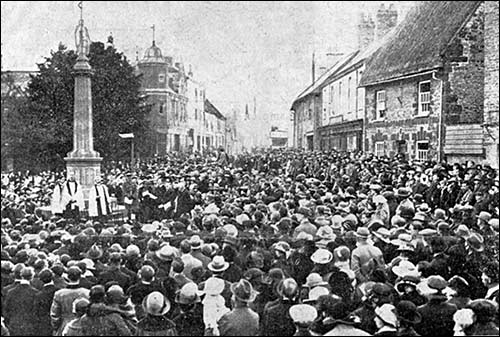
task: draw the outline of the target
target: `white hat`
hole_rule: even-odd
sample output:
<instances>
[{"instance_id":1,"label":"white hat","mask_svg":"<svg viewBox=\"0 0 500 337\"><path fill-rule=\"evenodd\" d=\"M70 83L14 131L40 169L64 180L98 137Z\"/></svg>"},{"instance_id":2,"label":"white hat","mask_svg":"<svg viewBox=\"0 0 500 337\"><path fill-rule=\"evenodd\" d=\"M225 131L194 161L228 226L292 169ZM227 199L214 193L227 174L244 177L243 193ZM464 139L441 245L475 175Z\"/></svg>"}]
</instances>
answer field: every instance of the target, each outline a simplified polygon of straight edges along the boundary
<instances>
[{"instance_id":1,"label":"white hat","mask_svg":"<svg viewBox=\"0 0 500 337\"><path fill-rule=\"evenodd\" d=\"M221 272L229 268L229 263L225 261L224 257L220 255L215 255L212 260L208 265L208 269L214 272Z\"/></svg>"},{"instance_id":2,"label":"white hat","mask_svg":"<svg viewBox=\"0 0 500 337\"><path fill-rule=\"evenodd\" d=\"M297 304L290 307L289 312L290 316L295 323L305 324L309 324L313 322L317 317L317 312L316 308L310 305L306 304Z\"/></svg>"},{"instance_id":3,"label":"white hat","mask_svg":"<svg viewBox=\"0 0 500 337\"><path fill-rule=\"evenodd\" d=\"M322 286L317 286L315 287L309 291L308 298L304 300L304 303L309 302L317 301L320 296L326 295L330 295L330 291L326 287Z\"/></svg>"},{"instance_id":4,"label":"white hat","mask_svg":"<svg viewBox=\"0 0 500 337\"><path fill-rule=\"evenodd\" d=\"M203 292L204 293L208 295L216 295L221 294L224 289L225 285L225 284L224 280L216 277L209 277L211 278L207 279L204 285Z\"/></svg>"},{"instance_id":5,"label":"white hat","mask_svg":"<svg viewBox=\"0 0 500 337\"><path fill-rule=\"evenodd\" d=\"M375 313L378 318L387 324L392 326L396 328L398 320L397 321L396 308L391 304L383 304L382 306L375 308Z\"/></svg>"},{"instance_id":6,"label":"white hat","mask_svg":"<svg viewBox=\"0 0 500 337\"><path fill-rule=\"evenodd\" d=\"M406 260L402 260L397 266L392 267L392 270L394 274L400 277L405 277L403 276L411 275L418 276L418 271L415 265L411 262Z\"/></svg>"},{"instance_id":7,"label":"white hat","mask_svg":"<svg viewBox=\"0 0 500 337\"><path fill-rule=\"evenodd\" d=\"M317 250L312 254L311 259L314 263L319 264L326 264L330 262L333 258L333 254L328 250L321 248Z\"/></svg>"}]
</instances>

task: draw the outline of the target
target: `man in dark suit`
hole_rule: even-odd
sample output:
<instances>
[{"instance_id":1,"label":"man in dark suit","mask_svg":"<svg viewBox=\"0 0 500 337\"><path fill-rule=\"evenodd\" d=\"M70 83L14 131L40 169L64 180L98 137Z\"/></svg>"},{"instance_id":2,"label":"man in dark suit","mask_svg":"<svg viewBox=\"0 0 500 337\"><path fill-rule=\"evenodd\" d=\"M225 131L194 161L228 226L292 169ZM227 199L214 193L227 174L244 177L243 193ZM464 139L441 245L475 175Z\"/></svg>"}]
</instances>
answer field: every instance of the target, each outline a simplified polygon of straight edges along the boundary
<instances>
[{"instance_id":1,"label":"man in dark suit","mask_svg":"<svg viewBox=\"0 0 500 337\"><path fill-rule=\"evenodd\" d=\"M51 336L53 333L53 329L51 324L50 311L53 300L54 295L58 288L54 285L53 278L53 272L48 269L43 269L39 274L39 278L43 285L40 291L35 295L34 308L34 313L37 320L36 321L35 330L38 335L43 336Z\"/></svg>"},{"instance_id":2,"label":"man in dark suit","mask_svg":"<svg viewBox=\"0 0 500 337\"><path fill-rule=\"evenodd\" d=\"M281 298L276 302L269 302L275 304L269 304L265 306L260 328L260 334L263 336L292 336L295 332L295 326L293 321L289 314L289 310L292 305L296 304L295 300L298 296L299 288L295 280L291 278L282 280L278 287L278 292Z\"/></svg>"},{"instance_id":3,"label":"man in dark suit","mask_svg":"<svg viewBox=\"0 0 500 337\"><path fill-rule=\"evenodd\" d=\"M33 307L37 290L30 285L30 282L34 275L32 268L24 267L21 271L21 280L15 287L8 291L5 298L4 307L5 322L12 336L34 336L39 335L35 328L36 316L35 318Z\"/></svg>"},{"instance_id":4,"label":"man in dark suit","mask_svg":"<svg viewBox=\"0 0 500 337\"><path fill-rule=\"evenodd\" d=\"M164 293L161 283L155 277L155 271L153 267L149 265L145 265L140 268L139 275L140 280L129 288L126 293L130 296L131 300L135 307L136 313L138 320L142 319L145 315L144 309L142 306L142 302L147 295L155 291L158 291Z\"/></svg>"},{"instance_id":5,"label":"man in dark suit","mask_svg":"<svg viewBox=\"0 0 500 337\"><path fill-rule=\"evenodd\" d=\"M107 282L114 281L124 289L128 289L131 284L131 280L129 276L120 270L122 257L120 253L110 253L109 262L109 266L107 270L103 272L98 276L99 284L105 285Z\"/></svg>"},{"instance_id":6,"label":"man in dark suit","mask_svg":"<svg viewBox=\"0 0 500 337\"><path fill-rule=\"evenodd\" d=\"M436 293L429 295L429 302L417 308L422 318L421 323L415 327L416 331L421 335L425 336L429 335L448 336L453 336L454 321L453 316L457 309L456 305L447 303L447 297L442 292L447 286L447 282L442 276L430 276L427 281L428 287Z\"/></svg>"}]
</instances>

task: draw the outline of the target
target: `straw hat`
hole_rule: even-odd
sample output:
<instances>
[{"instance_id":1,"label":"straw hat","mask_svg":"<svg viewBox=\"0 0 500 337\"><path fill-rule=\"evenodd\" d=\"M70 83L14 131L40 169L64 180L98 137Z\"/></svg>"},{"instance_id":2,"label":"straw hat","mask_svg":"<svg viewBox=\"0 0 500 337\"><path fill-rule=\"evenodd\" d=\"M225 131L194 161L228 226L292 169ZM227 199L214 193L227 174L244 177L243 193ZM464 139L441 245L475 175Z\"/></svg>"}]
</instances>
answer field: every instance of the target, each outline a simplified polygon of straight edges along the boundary
<instances>
[{"instance_id":1,"label":"straw hat","mask_svg":"<svg viewBox=\"0 0 500 337\"><path fill-rule=\"evenodd\" d=\"M317 250L312 254L311 259L314 263L319 264L326 264L333 260L333 254L328 250L321 248Z\"/></svg>"},{"instance_id":2,"label":"straw hat","mask_svg":"<svg viewBox=\"0 0 500 337\"><path fill-rule=\"evenodd\" d=\"M208 269L214 272L220 272L224 271L229 268L229 263L225 261L224 257L220 255L215 255L212 260L208 265Z\"/></svg>"},{"instance_id":3,"label":"straw hat","mask_svg":"<svg viewBox=\"0 0 500 337\"><path fill-rule=\"evenodd\" d=\"M406 260L402 260L397 266L392 267L392 272L396 275L400 277L403 277L407 275L417 275L418 271L415 265L411 262Z\"/></svg>"},{"instance_id":4,"label":"straw hat","mask_svg":"<svg viewBox=\"0 0 500 337\"><path fill-rule=\"evenodd\" d=\"M170 301L161 293L156 291L147 295L143 300L142 305L146 313L155 316L162 316L169 312L171 305Z\"/></svg>"},{"instance_id":5,"label":"straw hat","mask_svg":"<svg viewBox=\"0 0 500 337\"><path fill-rule=\"evenodd\" d=\"M199 294L198 286L193 282L189 282L184 285L176 295L175 302L181 304L190 304L199 303L201 300Z\"/></svg>"},{"instance_id":6,"label":"straw hat","mask_svg":"<svg viewBox=\"0 0 500 337\"><path fill-rule=\"evenodd\" d=\"M308 275L306 279L306 283L303 285L306 287L311 288L311 289L319 286L323 286L328 285L328 282L324 281L321 276L317 273L312 273Z\"/></svg>"}]
</instances>

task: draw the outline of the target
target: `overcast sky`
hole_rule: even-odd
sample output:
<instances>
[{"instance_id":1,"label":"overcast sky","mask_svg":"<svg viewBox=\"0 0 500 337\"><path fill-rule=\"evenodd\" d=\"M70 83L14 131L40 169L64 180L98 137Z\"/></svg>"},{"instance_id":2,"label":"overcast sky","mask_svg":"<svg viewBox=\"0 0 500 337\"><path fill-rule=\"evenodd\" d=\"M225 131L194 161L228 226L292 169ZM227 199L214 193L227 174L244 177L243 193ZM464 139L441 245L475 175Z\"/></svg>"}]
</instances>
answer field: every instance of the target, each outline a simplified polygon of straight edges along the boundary
<instances>
[{"instance_id":1,"label":"overcast sky","mask_svg":"<svg viewBox=\"0 0 500 337\"><path fill-rule=\"evenodd\" d=\"M374 13L382 2L363 1L357 2L342 1L332 2L217 2L116 1L84 1L84 19L92 41L104 41L112 31L116 48L124 53L131 61L135 61L136 49L141 59L145 49L151 45L153 23L156 28L156 43L164 53L184 62L186 70L191 63L195 78L206 85L207 95L224 114L229 114L232 107L243 109L247 102L251 107L255 95L259 112L288 112L293 100L311 81L311 56L314 51L319 59L328 51L348 51L356 47L356 19L360 10ZM1 1L1 14L2 70L31 70L62 43L74 49L74 29L78 22L79 12L76 1ZM406 11L413 3L409 1L397 2L384 1L385 5L393 2L399 10Z\"/></svg>"}]
</instances>

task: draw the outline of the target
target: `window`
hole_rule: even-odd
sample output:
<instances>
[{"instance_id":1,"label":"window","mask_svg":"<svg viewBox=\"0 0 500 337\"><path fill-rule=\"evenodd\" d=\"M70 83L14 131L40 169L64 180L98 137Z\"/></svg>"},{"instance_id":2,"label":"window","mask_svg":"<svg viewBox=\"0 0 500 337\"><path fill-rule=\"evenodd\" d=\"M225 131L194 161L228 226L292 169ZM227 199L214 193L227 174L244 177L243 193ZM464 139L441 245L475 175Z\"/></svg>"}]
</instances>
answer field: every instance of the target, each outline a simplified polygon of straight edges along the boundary
<instances>
[{"instance_id":1,"label":"window","mask_svg":"<svg viewBox=\"0 0 500 337\"><path fill-rule=\"evenodd\" d=\"M162 114L164 113L166 108L165 104L160 104L159 109L159 113Z\"/></svg>"},{"instance_id":2,"label":"window","mask_svg":"<svg viewBox=\"0 0 500 337\"><path fill-rule=\"evenodd\" d=\"M338 91L338 113L339 111L339 114L342 109L342 82L339 82Z\"/></svg>"},{"instance_id":3,"label":"window","mask_svg":"<svg viewBox=\"0 0 500 337\"><path fill-rule=\"evenodd\" d=\"M350 113L351 111L351 92L352 78L350 77L348 78L347 91L347 112Z\"/></svg>"},{"instance_id":4,"label":"window","mask_svg":"<svg viewBox=\"0 0 500 337\"><path fill-rule=\"evenodd\" d=\"M430 104L431 100L430 87L430 81L426 81L424 82L420 82L419 85L419 96L418 115L422 115L427 116L430 112Z\"/></svg>"},{"instance_id":5,"label":"window","mask_svg":"<svg viewBox=\"0 0 500 337\"><path fill-rule=\"evenodd\" d=\"M196 88L195 89L195 98L196 102L198 98L198 92Z\"/></svg>"},{"instance_id":6,"label":"window","mask_svg":"<svg viewBox=\"0 0 500 337\"><path fill-rule=\"evenodd\" d=\"M376 142L375 145L375 153L377 157L381 157L385 155L385 144L382 140L381 142Z\"/></svg>"},{"instance_id":7,"label":"window","mask_svg":"<svg viewBox=\"0 0 500 337\"><path fill-rule=\"evenodd\" d=\"M197 120L198 116L198 111L195 107L195 120Z\"/></svg>"},{"instance_id":8,"label":"window","mask_svg":"<svg viewBox=\"0 0 500 337\"><path fill-rule=\"evenodd\" d=\"M376 120L383 119L386 117L386 92L387 91L383 90L381 91L377 91L376 94L376 114L375 118Z\"/></svg>"},{"instance_id":9,"label":"window","mask_svg":"<svg viewBox=\"0 0 500 337\"><path fill-rule=\"evenodd\" d=\"M165 74L159 74L158 76L158 80L160 83L164 83L165 81Z\"/></svg>"},{"instance_id":10,"label":"window","mask_svg":"<svg viewBox=\"0 0 500 337\"><path fill-rule=\"evenodd\" d=\"M421 161L427 161L428 159L429 142L427 141L418 141L417 143L416 160Z\"/></svg>"}]
</instances>

